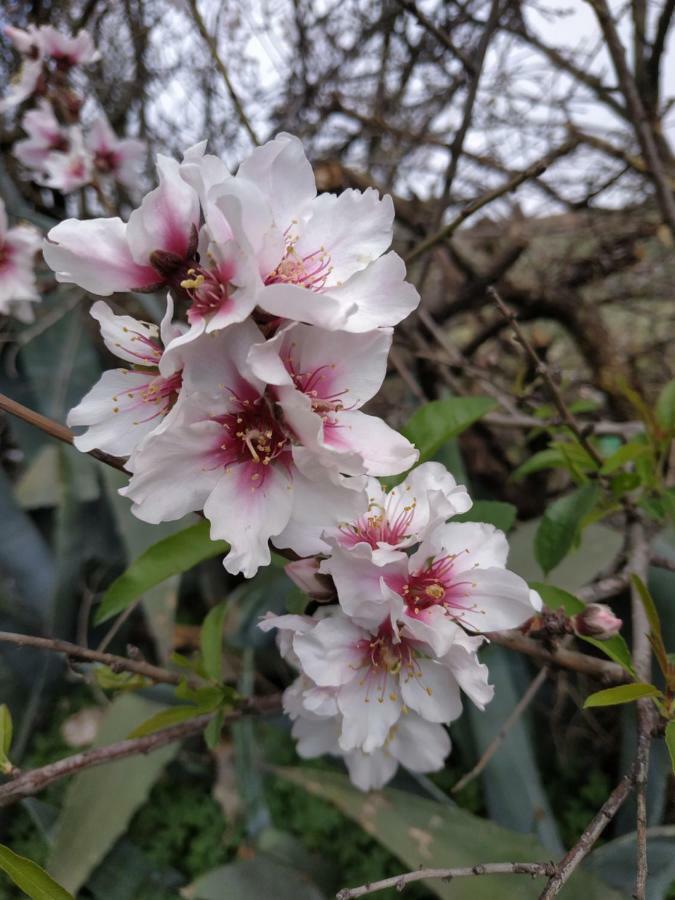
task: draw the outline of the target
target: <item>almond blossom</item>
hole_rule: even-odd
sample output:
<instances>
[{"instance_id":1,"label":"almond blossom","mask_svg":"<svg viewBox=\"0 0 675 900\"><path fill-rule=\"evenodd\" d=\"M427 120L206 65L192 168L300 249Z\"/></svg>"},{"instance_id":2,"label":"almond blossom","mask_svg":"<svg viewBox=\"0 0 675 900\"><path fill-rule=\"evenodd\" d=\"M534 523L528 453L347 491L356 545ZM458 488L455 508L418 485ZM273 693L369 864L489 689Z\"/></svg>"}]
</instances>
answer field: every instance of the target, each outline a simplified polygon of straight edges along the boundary
<instances>
[{"instance_id":1,"label":"almond blossom","mask_svg":"<svg viewBox=\"0 0 675 900\"><path fill-rule=\"evenodd\" d=\"M483 633L518 627L530 618L541 605L540 599L519 576L505 568L509 546L504 534L488 524L466 522L441 524L430 533L411 556L379 566L366 558L359 558L343 548L336 549L330 557L322 562L320 572L331 575L335 583L341 607L358 623L367 627L381 620L383 610L402 603L402 610L398 615L409 631L420 639L428 641L438 653L443 651L446 630L452 636L458 623L471 632Z\"/></svg>"},{"instance_id":2,"label":"almond blossom","mask_svg":"<svg viewBox=\"0 0 675 900\"><path fill-rule=\"evenodd\" d=\"M32 322L34 317L32 303L39 301L40 296L37 290L34 268L35 254L39 251L42 239L37 229L29 225L19 225L9 229L4 203L0 197L0 313L12 315L24 322Z\"/></svg>"},{"instance_id":3,"label":"almond blossom","mask_svg":"<svg viewBox=\"0 0 675 900\"><path fill-rule=\"evenodd\" d=\"M144 141L132 138L120 139L113 130L106 116L102 113L90 127L85 137L85 145L92 159L93 170L97 175L112 178L129 189L133 189L137 183L139 165L146 151L146 145Z\"/></svg>"},{"instance_id":4,"label":"almond blossom","mask_svg":"<svg viewBox=\"0 0 675 900\"><path fill-rule=\"evenodd\" d=\"M298 139L284 132L253 152L232 178L219 160L203 153L204 144L188 151L182 168L185 178L199 190L207 224L215 230L226 224L234 241L255 259L256 281L249 288L257 305L272 315L329 328L364 332L398 323L416 307L420 299L414 287L405 281L405 266L396 252L385 253L393 237L393 204L389 195L381 198L372 187L363 192L350 189L339 195L323 194L318 196L312 168Z\"/></svg>"},{"instance_id":5,"label":"almond blossom","mask_svg":"<svg viewBox=\"0 0 675 900\"><path fill-rule=\"evenodd\" d=\"M145 197L140 207L132 212L126 225L120 218L98 218L80 221L73 219L64 220L49 231L43 250L44 256L59 282L73 283L94 294L108 296L116 292L153 289L182 280L190 260L195 257L200 216L197 194L180 176L177 161L159 155L157 162L159 185Z\"/></svg>"},{"instance_id":6,"label":"almond blossom","mask_svg":"<svg viewBox=\"0 0 675 900\"><path fill-rule=\"evenodd\" d=\"M224 561L228 571L252 577L259 566L270 562L269 540L281 535L294 514L298 514L296 490L308 502L328 507L342 490L347 507L359 511L363 493L347 488L329 477L315 480L311 487L305 483L312 479L295 464L298 440L279 409L274 393L245 364L251 346L262 341L261 333L250 320L212 335L205 335L187 348L183 373L183 391L190 402L182 403L170 426L143 443L129 462L134 475L123 493L132 499L134 513L145 521L158 522L180 518L188 512L202 510L211 523L211 538L229 541L232 549Z\"/></svg>"},{"instance_id":7,"label":"almond blossom","mask_svg":"<svg viewBox=\"0 0 675 900\"><path fill-rule=\"evenodd\" d=\"M87 430L75 438L74 445L84 453L95 448L119 457L129 457L146 436L167 425L167 414L174 408L182 386L181 367L178 360L169 360L165 354L165 347L181 329L172 324L173 304L169 298L166 313L159 328L151 323L143 322L126 315L115 315L106 303L99 301L92 306L91 314L99 323L103 340L109 352L132 365L105 372L97 383L68 415L67 424L71 426L87 426Z\"/></svg>"},{"instance_id":8,"label":"almond blossom","mask_svg":"<svg viewBox=\"0 0 675 900\"><path fill-rule=\"evenodd\" d=\"M68 130L59 123L48 100L40 98L36 108L26 112L21 121L22 128L27 133L28 137L14 144L13 152L17 159L27 168L35 170L40 174L44 172L44 164L53 151L65 152L69 149Z\"/></svg>"},{"instance_id":9,"label":"almond blossom","mask_svg":"<svg viewBox=\"0 0 675 900\"><path fill-rule=\"evenodd\" d=\"M43 166L45 174L43 178L36 179L40 183L64 193L68 193L86 186L92 181L92 160L84 144L84 138L80 126L71 126L67 131L66 144L67 148L64 152L54 151L47 156Z\"/></svg>"}]
</instances>

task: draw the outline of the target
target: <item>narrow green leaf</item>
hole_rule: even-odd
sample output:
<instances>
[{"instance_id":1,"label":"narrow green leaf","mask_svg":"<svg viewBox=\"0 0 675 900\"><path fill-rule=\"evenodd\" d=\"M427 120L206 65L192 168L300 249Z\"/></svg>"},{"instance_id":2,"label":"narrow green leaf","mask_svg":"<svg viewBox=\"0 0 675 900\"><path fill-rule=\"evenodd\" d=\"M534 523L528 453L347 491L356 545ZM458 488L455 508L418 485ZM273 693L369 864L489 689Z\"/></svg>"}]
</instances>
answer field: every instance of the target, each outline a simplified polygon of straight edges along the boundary
<instances>
[{"instance_id":1,"label":"narrow green leaf","mask_svg":"<svg viewBox=\"0 0 675 900\"><path fill-rule=\"evenodd\" d=\"M516 469L512 474L511 478L518 480L528 475L545 469L559 467L565 464L564 458L558 447L549 447L534 454Z\"/></svg>"},{"instance_id":2,"label":"narrow green leaf","mask_svg":"<svg viewBox=\"0 0 675 900\"><path fill-rule=\"evenodd\" d=\"M667 677L668 669L668 658L666 649L663 638L661 622L658 611L649 590L639 576L634 573L630 576L633 587L637 590L645 610L650 627L650 639L656 658L665 677Z\"/></svg>"},{"instance_id":3,"label":"narrow green leaf","mask_svg":"<svg viewBox=\"0 0 675 900\"><path fill-rule=\"evenodd\" d=\"M209 534L210 527L208 521L201 521L152 545L133 562L126 571L113 582L106 592L95 617L95 623L100 624L121 612L146 591L174 575L185 572L204 560L226 553L229 546L223 541L211 541Z\"/></svg>"},{"instance_id":4,"label":"narrow green leaf","mask_svg":"<svg viewBox=\"0 0 675 900\"><path fill-rule=\"evenodd\" d=\"M623 445L615 452L604 461L600 470L602 474L609 474L613 472L618 468L630 462L634 462L639 459L651 453L650 447L646 442L636 440Z\"/></svg>"},{"instance_id":5,"label":"narrow green leaf","mask_svg":"<svg viewBox=\"0 0 675 900\"><path fill-rule=\"evenodd\" d=\"M666 745L670 756L673 771L675 774L675 720L669 722L666 727L665 736Z\"/></svg>"},{"instance_id":6,"label":"narrow green leaf","mask_svg":"<svg viewBox=\"0 0 675 900\"><path fill-rule=\"evenodd\" d=\"M598 485L589 483L579 488L569 495L556 500L545 512L535 536L534 546L535 556L545 575L555 568L569 552L581 530L583 520L592 510L598 497Z\"/></svg>"},{"instance_id":7,"label":"narrow green leaf","mask_svg":"<svg viewBox=\"0 0 675 900\"><path fill-rule=\"evenodd\" d=\"M204 669L208 677L216 681L220 681L222 677L222 648L223 626L228 605L224 600L211 609L203 621L200 637L201 649Z\"/></svg>"},{"instance_id":8,"label":"narrow green leaf","mask_svg":"<svg viewBox=\"0 0 675 900\"><path fill-rule=\"evenodd\" d=\"M548 608L553 610L562 608L568 616L573 616L585 609L585 604L571 593L557 587L540 582L533 581L529 583L530 587L537 591ZM623 667L634 678L634 671L631 654L628 646L622 635L618 634L607 640L602 641L592 637L580 635L578 637L600 650L611 659Z\"/></svg>"},{"instance_id":9,"label":"narrow green leaf","mask_svg":"<svg viewBox=\"0 0 675 900\"><path fill-rule=\"evenodd\" d=\"M220 741L224 718L224 709L219 709L212 720L208 724L205 729L204 734L205 741L209 749L213 749L218 745Z\"/></svg>"},{"instance_id":10,"label":"narrow green leaf","mask_svg":"<svg viewBox=\"0 0 675 900\"><path fill-rule=\"evenodd\" d=\"M491 398L479 396L469 397L449 397L432 401L420 407L408 421L402 430L403 434L416 445L420 453L420 463L430 459L447 440L460 434L488 412L496 407L496 402Z\"/></svg>"},{"instance_id":11,"label":"narrow green leaf","mask_svg":"<svg viewBox=\"0 0 675 900\"><path fill-rule=\"evenodd\" d=\"M9 758L9 754L11 747L13 728L11 713L7 705L3 703L0 706L0 772L9 773L14 769Z\"/></svg>"},{"instance_id":12,"label":"narrow green leaf","mask_svg":"<svg viewBox=\"0 0 675 900\"><path fill-rule=\"evenodd\" d=\"M73 900L73 896L64 889L39 866L29 859L18 855L4 845L0 845L0 870L4 872L16 886L33 900Z\"/></svg>"},{"instance_id":13,"label":"narrow green leaf","mask_svg":"<svg viewBox=\"0 0 675 900\"><path fill-rule=\"evenodd\" d=\"M453 517L452 522L478 522L491 524L507 533L514 525L518 509L512 504L500 501L484 500L476 500L469 511L460 515Z\"/></svg>"},{"instance_id":14,"label":"narrow green leaf","mask_svg":"<svg viewBox=\"0 0 675 900\"><path fill-rule=\"evenodd\" d=\"M675 430L675 379L667 383L661 391L657 400L655 411L657 420L662 427L667 430Z\"/></svg>"},{"instance_id":15,"label":"narrow green leaf","mask_svg":"<svg viewBox=\"0 0 675 900\"><path fill-rule=\"evenodd\" d=\"M192 705L190 706L173 706L163 710L155 714L135 728L128 735L128 739L143 737L155 733L163 728L178 724L197 717L211 711L214 707L203 707Z\"/></svg>"},{"instance_id":16,"label":"narrow green leaf","mask_svg":"<svg viewBox=\"0 0 675 900\"><path fill-rule=\"evenodd\" d=\"M621 685L596 692L588 696L584 704L584 708L611 706L630 702L645 698L661 696L661 691L653 685L644 683L634 683L636 684Z\"/></svg>"}]
</instances>

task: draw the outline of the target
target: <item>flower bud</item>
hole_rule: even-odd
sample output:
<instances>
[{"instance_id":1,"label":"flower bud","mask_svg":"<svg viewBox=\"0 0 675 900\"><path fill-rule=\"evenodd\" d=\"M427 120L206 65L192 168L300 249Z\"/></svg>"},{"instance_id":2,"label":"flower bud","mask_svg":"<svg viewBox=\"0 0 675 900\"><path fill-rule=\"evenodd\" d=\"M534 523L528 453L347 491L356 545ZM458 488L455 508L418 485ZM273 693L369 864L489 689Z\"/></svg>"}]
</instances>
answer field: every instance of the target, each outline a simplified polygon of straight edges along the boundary
<instances>
[{"instance_id":1,"label":"flower bud","mask_svg":"<svg viewBox=\"0 0 675 900\"><path fill-rule=\"evenodd\" d=\"M333 599L335 595L335 590L330 576L319 574L319 559L309 557L288 563L285 567L286 574L303 592L316 601L323 602Z\"/></svg>"},{"instance_id":2,"label":"flower bud","mask_svg":"<svg viewBox=\"0 0 675 900\"><path fill-rule=\"evenodd\" d=\"M575 633L582 636L590 636L600 640L607 640L619 633L623 623L621 619L617 617L607 604L591 603L581 612L575 616L573 620Z\"/></svg>"}]
</instances>

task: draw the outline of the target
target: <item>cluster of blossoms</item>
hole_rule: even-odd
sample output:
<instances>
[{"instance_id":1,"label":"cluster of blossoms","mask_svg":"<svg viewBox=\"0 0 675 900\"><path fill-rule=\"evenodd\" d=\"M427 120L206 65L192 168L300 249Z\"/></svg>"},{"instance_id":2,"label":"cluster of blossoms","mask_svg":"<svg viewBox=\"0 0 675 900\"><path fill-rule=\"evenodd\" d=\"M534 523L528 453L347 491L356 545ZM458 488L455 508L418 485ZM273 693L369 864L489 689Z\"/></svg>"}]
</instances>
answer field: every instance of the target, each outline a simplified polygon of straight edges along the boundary
<instances>
[{"instance_id":1,"label":"cluster of blossoms","mask_svg":"<svg viewBox=\"0 0 675 900\"><path fill-rule=\"evenodd\" d=\"M27 136L15 144L12 152L25 168L29 178L39 184L67 193L89 185L100 186L111 179L132 188L137 180L137 168L145 153L144 142L134 139L118 139L104 114L100 113L84 128L80 120L84 101L71 86L71 74L78 67L96 62L100 57L89 34L83 30L73 37L63 34L50 25L37 27L30 24L26 30L7 26L5 33L21 56L22 65L4 98L0 102L0 112L8 110L30 99L35 100L35 106L24 113L20 123Z\"/></svg>"},{"instance_id":2,"label":"cluster of blossoms","mask_svg":"<svg viewBox=\"0 0 675 900\"><path fill-rule=\"evenodd\" d=\"M313 172L298 139L284 133L253 152L233 176L202 144L187 150L182 161L158 158L159 184L125 222L117 218L62 222L50 231L43 253L58 279L102 296L128 291L168 289L166 313L160 327L115 313L101 300L92 307L107 348L126 364L106 373L69 416L69 424L87 428L75 441L80 450L98 449L126 459L131 478L123 490L138 517L153 524L201 511L211 524L211 537L230 542L225 569L250 577L271 559L270 543L301 558L288 566L288 574L316 600L337 599L314 614L265 617L260 627L278 629L282 653L300 674L284 696L301 755L342 754L355 783L365 789L385 783L400 763L422 772L438 770L451 747L445 725L461 713L460 688L481 708L493 696L486 667L476 657L485 632L518 626L540 605L523 580L506 569L507 539L489 525L447 521L472 505L467 493L438 462L413 468L419 455L410 441L360 408L376 394L385 376L393 327L418 306L418 292L406 282L403 261L388 249L393 235L393 202L371 190L317 195ZM411 471L406 481L387 492L376 478Z\"/></svg>"}]
</instances>

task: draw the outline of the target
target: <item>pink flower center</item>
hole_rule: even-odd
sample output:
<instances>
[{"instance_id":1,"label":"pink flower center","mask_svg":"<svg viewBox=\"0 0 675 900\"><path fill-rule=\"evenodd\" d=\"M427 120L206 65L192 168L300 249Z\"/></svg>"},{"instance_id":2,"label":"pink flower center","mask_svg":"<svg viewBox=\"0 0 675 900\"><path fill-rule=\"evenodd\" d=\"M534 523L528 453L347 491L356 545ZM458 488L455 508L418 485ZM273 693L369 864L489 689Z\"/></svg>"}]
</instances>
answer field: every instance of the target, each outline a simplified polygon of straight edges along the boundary
<instances>
[{"instance_id":1,"label":"pink flower center","mask_svg":"<svg viewBox=\"0 0 675 900\"><path fill-rule=\"evenodd\" d=\"M358 683L366 687L365 703L370 702L371 688L380 704L387 698L392 701L398 701L398 688L401 678L406 681L423 677L417 658L417 652L414 644L401 635L395 636L391 622L387 619L380 626L376 635L369 639L365 638L357 642L356 649L363 655L359 669L366 670ZM427 687L428 694L432 691Z\"/></svg>"},{"instance_id":2,"label":"pink flower center","mask_svg":"<svg viewBox=\"0 0 675 900\"><path fill-rule=\"evenodd\" d=\"M250 477L255 481L264 477L265 467L278 460L287 462L290 440L280 421L275 417L272 405L267 397L260 395L253 397L242 397L230 391L231 397L235 398L238 407L237 411L219 416L214 419L223 427L223 433L216 454L218 464L227 467L234 464L247 463L254 465L257 470Z\"/></svg>"},{"instance_id":3,"label":"pink flower center","mask_svg":"<svg viewBox=\"0 0 675 900\"><path fill-rule=\"evenodd\" d=\"M125 393L125 399L133 400L137 403L124 407L127 411L134 408L145 409L150 406L151 413L144 418L139 420L134 424L141 424L166 415L176 402L182 386L182 372L177 372L166 379L157 372L156 376L152 378L153 370L141 369L133 369L129 371L141 371L149 374L150 380L144 384L129 388ZM113 396L112 400L116 404L113 408L113 413L118 413L120 409L120 396Z\"/></svg>"},{"instance_id":4,"label":"pink flower center","mask_svg":"<svg viewBox=\"0 0 675 900\"><path fill-rule=\"evenodd\" d=\"M451 555L430 560L422 569L410 574L402 592L409 614L415 616L419 615L433 606L442 606L451 617L461 620L462 612L472 606L470 601L472 584L470 580L457 580L453 573L453 566L456 556Z\"/></svg>"},{"instance_id":5,"label":"pink flower center","mask_svg":"<svg viewBox=\"0 0 675 900\"><path fill-rule=\"evenodd\" d=\"M112 173L116 172L119 166L120 161L119 154L110 149L100 149L96 151L94 158L94 165L97 170L103 174Z\"/></svg>"},{"instance_id":6,"label":"pink flower center","mask_svg":"<svg viewBox=\"0 0 675 900\"><path fill-rule=\"evenodd\" d=\"M188 321L192 324L197 320L213 314L222 309L228 302L230 298L230 282L220 271L199 266L190 268L187 273L188 277L181 282L181 287L186 291L192 302L191 308L187 312Z\"/></svg>"},{"instance_id":7,"label":"pink flower center","mask_svg":"<svg viewBox=\"0 0 675 900\"><path fill-rule=\"evenodd\" d=\"M389 513L388 504L382 505L371 501L367 513L359 518L355 523L341 524L340 529L343 536L339 541L343 546L350 547L360 543L368 543L373 549L377 549L382 544L393 546L398 546L411 537L409 530L415 511L416 502L413 498L410 504L405 506L391 518Z\"/></svg>"},{"instance_id":8,"label":"pink flower center","mask_svg":"<svg viewBox=\"0 0 675 900\"><path fill-rule=\"evenodd\" d=\"M123 331L127 334L131 333L133 336L123 344L117 341L115 346L122 348L125 353L135 356L140 361L140 365L154 367L158 366L163 353L163 349L159 342L141 332L135 332L123 325ZM138 346L132 351L129 346L130 342Z\"/></svg>"},{"instance_id":9,"label":"pink flower center","mask_svg":"<svg viewBox=\"0 0 675 900\"><path fill-rule=\"evenodd\" d=\"M285 253L281 261L277 266L265 279L265 285L278 284L293 284L319 293L324 290L327 280L332 270L330 254L322 247L318 250L305 256L300 256L295 249L296 238L287 238Z\"/></svg>"}]
</instances>

